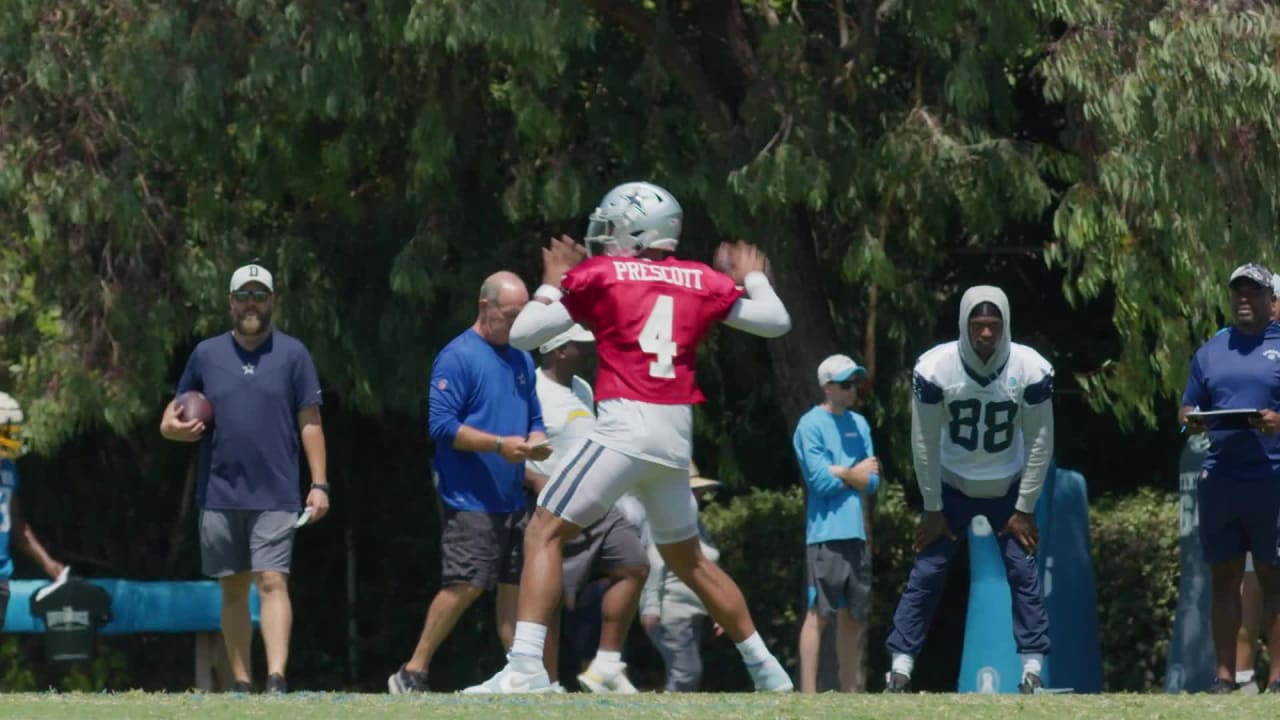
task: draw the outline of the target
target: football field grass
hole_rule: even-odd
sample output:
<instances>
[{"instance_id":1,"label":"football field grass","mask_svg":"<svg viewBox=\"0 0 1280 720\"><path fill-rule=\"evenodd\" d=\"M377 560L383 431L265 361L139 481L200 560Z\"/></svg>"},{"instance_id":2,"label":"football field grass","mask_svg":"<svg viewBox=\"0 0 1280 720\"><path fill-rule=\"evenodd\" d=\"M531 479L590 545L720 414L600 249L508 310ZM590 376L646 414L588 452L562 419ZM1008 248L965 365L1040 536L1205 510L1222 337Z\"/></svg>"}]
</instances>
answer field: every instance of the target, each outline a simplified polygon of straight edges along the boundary
<instances>
[{"instance_id":1,"label":"football field grass","mask_svg":"<svg viewBox=\"0 0 1280 720\"><path fill-rule=\"evenodd\" d=\"M26 694L0 695L0 717L44 719L65 718L273 718L332 718L480 719L552 718L567 720L634 718L707 720L763 718L919 718L1064 720L1074 718L1200 720L1280 717L1280 696L1141 695L1127 694L1080 696L1067 695L1013 696L922 694L905 696L824 694L819 696L731 694L645 694L628 697L603 697L580 694L544 696L465 697L457 695L396 696L335 693L298 693L288 696L121 693L117 694Z\"/></svg>"}]
</instances>

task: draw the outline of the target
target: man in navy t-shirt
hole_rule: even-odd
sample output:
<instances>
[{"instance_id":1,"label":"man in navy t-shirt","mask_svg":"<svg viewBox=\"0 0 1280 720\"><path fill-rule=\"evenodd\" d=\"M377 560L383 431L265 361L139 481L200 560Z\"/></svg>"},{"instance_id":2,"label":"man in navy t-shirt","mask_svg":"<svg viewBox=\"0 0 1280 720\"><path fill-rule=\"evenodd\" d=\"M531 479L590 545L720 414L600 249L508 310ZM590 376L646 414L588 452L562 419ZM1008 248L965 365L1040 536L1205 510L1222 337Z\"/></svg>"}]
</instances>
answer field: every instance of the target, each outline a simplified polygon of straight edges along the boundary
<instances>
[{"instance_id":1,"label":"man in navy t-shirt","mask_svg":"<svg viewBox=\"0 0 1280 720\"><path fill-rule=\"evenodd\" d=\"M388 678L388 691L393 694L427 691L427 671L432 657L465 610L485 591L497 588L498 631L504 647L510 648L515 620L515 605L522 564L523 522L528 520L525 511L525 459L544 460L551 455L535 387L534 363L530 354L508 345L511 325L530 297L522 280L511 272L496 272L482 283L476 322L442 349L432 365L428 402L430 435L435 444L434 471L442 509L442 586L429 607L422 634L410 660Z\"/></svg>"},{"instance_id":2,"label":"man in navy t-shirt","mask_svg":"<svg viewBox=\"0 0 1280 720\"><path fill-rule=\"evenodd\" d=\"M1213 592L1212 629L1218 676L1210 692L1229 692L1235 689L1236 635L1241 623L1240 587L1246 552L1251 552L1267 610L1265 624L1272 655L1280 651L1280 471L1280 326L1271 320L1272 274L1264 266L1250 263L1237 268L1229 278L1234 326L1206 342L1195 352L1178 419L1192 432L1209 431L1210 444L1198 483L1199 531L1205 560L1210 566ZM1196 410L1258 409L1261 416L1248 421L1251 427L1237 427L1222 423L1203 424L1189 414ZM1280 692L1280 663L1273 663L1268 691Z\"/></svg>"},{"instance_id":3,"label":"man in navy t-shirt","mask_svg":"<svg viewBox=\"0 0 1280 720\"><path fill-rule=\"evenodd\" d=\"M166 407L160 430L166 439L199 443L197 498L203 573L219 579L222 592L222 632L237 690L249 690L251 631L248 597L251 582L256 584L261 598L261 627L268 665L267 692L286 692L285 674L292 615L287 586L295 526L303 505L300 490L299 449L305 451L312 481L305 502L312 523L324 517L329 507L325 446L320 414L321 390L315 366L307 349L298 339L272 328L271 319L275 300L273 278L266 268L253 264L238 268L232 276L228 301L234 329L201 342L191 355L175 391L201 391L213 405L215 418L210 428L197 419L182 420L176 400Z\"/></svg>"}]
</instances>

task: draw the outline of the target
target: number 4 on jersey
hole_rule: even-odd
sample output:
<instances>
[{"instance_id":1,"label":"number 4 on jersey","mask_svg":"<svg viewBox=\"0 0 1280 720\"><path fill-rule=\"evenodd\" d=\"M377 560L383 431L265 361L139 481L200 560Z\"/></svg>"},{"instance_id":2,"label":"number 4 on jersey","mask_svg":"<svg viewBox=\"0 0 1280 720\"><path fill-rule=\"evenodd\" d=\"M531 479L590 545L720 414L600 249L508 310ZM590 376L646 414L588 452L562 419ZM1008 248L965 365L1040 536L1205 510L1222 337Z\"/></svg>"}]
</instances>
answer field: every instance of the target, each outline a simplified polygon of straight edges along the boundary
<instances>
[{"instance_id":1,"label":"number 4 on jersey","mask_svg":"<svg viewBox=\"0 0 1280 720\"><path fill-rule=\"evenodd\" d=\"M652 377L670 379L675 377L674 358L679 349L673 339L674 309L674 298L668 294L658 296L638 339L641 350L646 354L657 356L649 365L649 373Z\"/></svg>"}]
</instances>

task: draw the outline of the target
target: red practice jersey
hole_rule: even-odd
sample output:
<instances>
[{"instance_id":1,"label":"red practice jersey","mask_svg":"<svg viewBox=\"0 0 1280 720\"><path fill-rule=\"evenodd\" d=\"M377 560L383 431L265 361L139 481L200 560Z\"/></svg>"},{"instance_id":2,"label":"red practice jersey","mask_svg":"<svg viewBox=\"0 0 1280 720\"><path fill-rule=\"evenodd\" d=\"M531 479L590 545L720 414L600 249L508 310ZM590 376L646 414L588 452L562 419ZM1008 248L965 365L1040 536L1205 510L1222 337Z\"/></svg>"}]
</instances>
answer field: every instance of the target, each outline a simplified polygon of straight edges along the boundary
<instances>
[{"instance_id":1,"label":"red practice jersey","mask_svg":"<svg viewBox=\"0 0 1280 720\"><path fill-rule=\"evenodd\" d=\"M597 401L618 398L661 404L695 404L705 400L695 381L695 364L698 345L711 328L726 317L734 303L745 294L730 277L700 262L669 258L659 261L628 257L598 256L586 260L567 273L562 283L562 302L574 320L590 328L595 334L599 364L595 394Z\"/></svg>"}]
</instances>

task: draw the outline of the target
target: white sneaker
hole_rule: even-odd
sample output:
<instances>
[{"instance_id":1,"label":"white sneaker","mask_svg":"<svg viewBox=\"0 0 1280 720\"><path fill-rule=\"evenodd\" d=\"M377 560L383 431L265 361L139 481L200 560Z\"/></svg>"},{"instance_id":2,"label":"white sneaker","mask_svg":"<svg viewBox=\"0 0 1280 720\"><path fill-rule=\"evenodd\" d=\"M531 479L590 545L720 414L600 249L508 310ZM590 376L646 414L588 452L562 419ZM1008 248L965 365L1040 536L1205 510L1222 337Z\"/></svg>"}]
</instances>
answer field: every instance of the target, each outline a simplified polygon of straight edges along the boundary
<instances>
[{"instance_id":1,"label":"white sneaker","mask_svg":"<svg viewBox=\"0 0 1280 720\"><path fill-rule=\"evenodd\" d=\"M599 694L634 694L639 692L630 682L625 672L626 668L626 663L618 663L615 669L601 669L594 661L583 673L578 675L579 684L591 692Z\"/></svg>"},{"instance_id":2,"label":"white sneaker","mask_svg":"<svg viewBox=\"0 0 1280 720\"><path fill-rule=\"evenodd\" d=\"M775 657L770 656L766 661L747 666L750 675L757 692L790 692L794 690L794 686L790 677Z\"/></svg>"},{"instance_id":3,"label":"white sneaker","mask_svg":"<svg viewBox=\"0 0 1280 720\"><path fill-rule=\"evenodd\" d=\"M564 694L568 692L560 682L557 681L552 683L549 687L548 692L558 694Z\"/></svg>"},{"instance_id":4,"label":"white sneaker","mask_svg":"<svg viewBox=\"0 0 1280 720\"><path fill-rule=\"evenodd\" d=\"M509 656L507 665L494 676L482 683L462 690L462 694L498 694L541 693L552 692L551 684L540 658L527 658L519 656Z\"/></svg>"}]
</instances>

